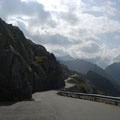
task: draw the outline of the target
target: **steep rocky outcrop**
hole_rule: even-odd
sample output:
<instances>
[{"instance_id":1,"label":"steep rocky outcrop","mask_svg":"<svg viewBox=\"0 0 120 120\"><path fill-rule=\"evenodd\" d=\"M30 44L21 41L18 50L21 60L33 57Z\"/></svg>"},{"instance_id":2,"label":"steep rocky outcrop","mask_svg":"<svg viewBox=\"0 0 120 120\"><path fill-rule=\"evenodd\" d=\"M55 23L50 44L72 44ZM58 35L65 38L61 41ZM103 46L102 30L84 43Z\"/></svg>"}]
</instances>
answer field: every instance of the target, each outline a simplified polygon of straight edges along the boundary
<instances>
[{"instance_id":1,"label":"steep rocky outcrop","mask_svg":"<svg viewBox=\"0 0 120 120\"><path fill-rule=\"evenodd\" d=\"M56 61L56 60L55 56L51 53L50 53L42 46L34 43L30 40L26 39L24 35L21 30L17 27L7 24L1 19L0 20L0 100L5 100L24 99L28 99L32 97L32 93L34 92L46 90L55 89L60 88L64 86L64 82L65 76L63 73L60 63Z\"/></svg>"}]
</instances>

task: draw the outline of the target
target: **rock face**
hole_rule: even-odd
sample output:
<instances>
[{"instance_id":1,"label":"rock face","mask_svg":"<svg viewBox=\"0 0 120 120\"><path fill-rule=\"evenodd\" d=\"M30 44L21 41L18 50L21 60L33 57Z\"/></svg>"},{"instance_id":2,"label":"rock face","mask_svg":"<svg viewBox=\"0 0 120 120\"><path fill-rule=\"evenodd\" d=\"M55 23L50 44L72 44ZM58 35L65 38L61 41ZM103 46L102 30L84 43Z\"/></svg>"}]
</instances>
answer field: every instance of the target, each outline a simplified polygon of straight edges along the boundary
<instances>
[{"instance_id":1,"label":"rock face","mask_svg":"<svg viewBox=\"0 0 120 120\"><path fill-rule=\"evenodd\" d=\"M32 97L32 93L35 92L47 90L60 88L64 86L64 81L65 77L62 70L61 65L56 60L55 56L51 53L50 53L42 46L34 43L30 40L26 39L24 35L21 30L17 27L7 24L1 19L0 20L0 100L9 100L20 99L20 100L24 99L28 99Z\"/></svg>"}]
</instances>

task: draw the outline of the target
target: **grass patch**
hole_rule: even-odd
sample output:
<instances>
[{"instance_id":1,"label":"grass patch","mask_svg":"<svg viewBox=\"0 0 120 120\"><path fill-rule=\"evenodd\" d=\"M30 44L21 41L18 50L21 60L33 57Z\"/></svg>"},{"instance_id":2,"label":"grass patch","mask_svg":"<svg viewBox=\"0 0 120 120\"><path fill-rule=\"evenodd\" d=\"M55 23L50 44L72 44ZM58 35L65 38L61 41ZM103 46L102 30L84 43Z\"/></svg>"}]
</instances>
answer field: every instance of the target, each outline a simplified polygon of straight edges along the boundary
<instances>
[{"instance_id":1,"label":"grass patch","mask_svg":"<svg viewBox=\"0 0 120 120\"><path fill-rule=\"evenodd\" d=\"M35 99L33 98L29 98L31 99L24 99L21 101L35 101Z\"/></svg>"}]
</instances>

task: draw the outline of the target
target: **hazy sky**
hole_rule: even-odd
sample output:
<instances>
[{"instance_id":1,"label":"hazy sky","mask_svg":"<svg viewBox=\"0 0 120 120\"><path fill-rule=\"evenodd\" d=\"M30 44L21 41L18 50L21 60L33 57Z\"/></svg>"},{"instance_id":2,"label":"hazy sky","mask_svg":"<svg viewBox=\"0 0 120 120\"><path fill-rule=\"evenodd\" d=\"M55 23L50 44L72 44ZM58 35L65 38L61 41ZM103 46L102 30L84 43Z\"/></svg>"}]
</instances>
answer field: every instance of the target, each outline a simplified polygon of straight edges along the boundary
<instances>
[{"instance_id":1,"label":"hazy sky","mask_svg":"<svg viewBox=\"0 0 120 120\"><path fill-rule=\"evenodd\" d=\"M37 43L44 45L48 50L56 55L66 55L68 54L74 57L81 58L92 58L99 57L103 60L109 59L109 62L115 61L116 57L120 55L120 0L0 0L0 17L6 21L6 22L11 23L19 27L23 31L26 36L31 39Z\"/></svg>"}]
</instances>

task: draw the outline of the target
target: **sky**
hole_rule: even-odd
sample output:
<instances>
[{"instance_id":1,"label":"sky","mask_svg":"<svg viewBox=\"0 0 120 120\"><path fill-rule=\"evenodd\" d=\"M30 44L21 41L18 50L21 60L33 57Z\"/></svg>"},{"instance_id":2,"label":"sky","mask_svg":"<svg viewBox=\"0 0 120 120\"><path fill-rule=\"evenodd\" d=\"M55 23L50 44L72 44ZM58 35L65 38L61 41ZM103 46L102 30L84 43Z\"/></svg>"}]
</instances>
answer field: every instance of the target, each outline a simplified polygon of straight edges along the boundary
<instances>
[{"instance_id":1,"label":"sky","mask_svg":"<svg viewBox=\"0 0 120 120\"><path fill-rule=\"evenodd\" d=\"M19 27L24 33L26 37L37 43L45 46L48 51L53 52L56 56L60 56L69 55L75 58L86 59L98 59L105 63L110 64L117 61L120 61L120 11L120 0L0 0L0 17L8 23L12 24Z\"/></svg>"}]
</instances>

